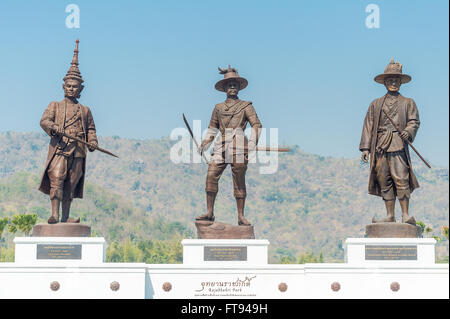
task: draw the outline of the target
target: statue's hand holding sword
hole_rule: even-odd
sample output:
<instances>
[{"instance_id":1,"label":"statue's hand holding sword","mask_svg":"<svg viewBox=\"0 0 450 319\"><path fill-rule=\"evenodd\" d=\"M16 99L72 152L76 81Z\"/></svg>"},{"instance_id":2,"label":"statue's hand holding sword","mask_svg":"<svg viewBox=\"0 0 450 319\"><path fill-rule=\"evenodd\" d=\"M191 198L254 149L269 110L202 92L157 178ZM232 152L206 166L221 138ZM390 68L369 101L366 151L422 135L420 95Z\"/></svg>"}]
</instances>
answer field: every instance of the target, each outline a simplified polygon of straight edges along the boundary
<instances>
[{"instance_id":1,"label":"statue's hand holding sword","mask_svg":"<svg viewBox=\"0 0 450 319\"><path fill-rule=\"evenodd\" d=\"M99 147L97 143L90 143L71 135L65 133L64 129L62 127L58 127L54 129L53 130L54 134L66 137L66 138L74 140L83 144L87 146L91 152L95 150L97 150L104 153L112 156L118 158L118 156L107 150L100 147Z\"/></svg>"}]
</instances>

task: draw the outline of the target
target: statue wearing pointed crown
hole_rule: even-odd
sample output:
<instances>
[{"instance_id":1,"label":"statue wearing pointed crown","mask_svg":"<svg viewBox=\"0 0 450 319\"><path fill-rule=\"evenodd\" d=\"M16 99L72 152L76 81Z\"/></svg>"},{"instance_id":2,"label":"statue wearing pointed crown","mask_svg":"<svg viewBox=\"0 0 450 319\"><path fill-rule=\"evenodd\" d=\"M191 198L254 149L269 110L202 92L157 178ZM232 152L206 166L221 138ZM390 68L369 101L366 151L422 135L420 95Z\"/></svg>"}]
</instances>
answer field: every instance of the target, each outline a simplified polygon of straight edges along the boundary
<instances>
[{"instance_id":1,"label":"statue wearing pointed crown","mask_svg":"<svg viewBox=\"0 0 450 319\"><path fill-rule=\"evenodd\" d=\"M413 142L415 138L420 125L419 113L416 104L413 99L402 96L399 91L401 85L410 82L411 76L402 73L402 65L392 59L383 73L375 77L376 82L384 85L388 91L385 95L373 101L370 105L365 118L359 148L362 153L361 158L364 162L368 161L370 154L370 166L369 193L383 198L388 216L380 219L373 217L372 223L395 223L395 203L398 198L402 212L402 222L415 225L415 218L409 215L409 205L410 195L419 185L412 168L408 144Z\"/></svg>"},{"instance_id":2,"label":"statue wearing pointed crown","mask_svg":"<svg viewBox=\"0 0 450 319\"><path fill-rule=\"evenodd\" d=\"M215 89L226 93L226 100L216 105L213 111L206 136L199 148L199 152L202 153L208 148L215 138L216 134L220 132L220 136L215 143L212 157L208 167L205 192L206 191L207 212L197 217L196 220L214 221L214 205L218 189L219 180L227 165L231 166L234 190L234 196L236 200L238 215L238 225L243 226L250 226L251 224L244 216L244 212L246 193L245 177L248 161L248 152L255 150L262 127L261 123L251 102L238 99L238 92L247 87L248 82L245 78L240 77L236 69L229 66L227 69L219 68L220 74L224 74L224 78L215 84ZM248 123L252 128L250 140L243 134Z\"/></svg>"},{"instance_id":3,"label":"statue wearing pointed crown","mask_svg":"<svg viewBox=\"0 0 450 319\"><path fill-rule=\"evenodd\" d=\"M51 204L51 215L48 220L48 224L65 223L79 223L80 219L69 218L71 205L73 198L82 198L86 167L86 149L93 152L98 145L94 121L89 107L80 104L78 100L83 89L83 80L78 67L79 40L76 40L76 46L70 68L63 80L64 99L58 102L50 102L41 119L40 126L51 138L46 162L40 185L39 190L50 196ZM67 138L66 135L75 137L86 143L81 143L75 140ZM61 220L59 220L60 206L62 210Z\"/></svg>"}]
</instances>

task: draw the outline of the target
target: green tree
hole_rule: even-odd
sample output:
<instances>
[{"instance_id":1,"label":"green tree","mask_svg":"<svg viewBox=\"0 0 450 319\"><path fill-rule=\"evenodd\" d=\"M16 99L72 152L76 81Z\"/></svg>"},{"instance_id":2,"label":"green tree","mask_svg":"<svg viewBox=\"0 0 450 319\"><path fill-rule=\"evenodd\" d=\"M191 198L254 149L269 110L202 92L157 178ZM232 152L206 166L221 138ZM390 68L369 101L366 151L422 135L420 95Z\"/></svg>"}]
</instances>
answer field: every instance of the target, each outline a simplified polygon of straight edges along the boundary
<instances>
[{"instance_id":1,"label":"green tree","mask_svg":"<svg viewBox=\"0 0 450 319\"><path fill-rule=\"evenodd\" d=\"M37 219L37 214L17 214L12 217L11 222L11 223L8 227L9 232L14 233L18 231L24 232L23 233L28 237L31 230L36 223Z\"/></svg>"},{"instance_id":2,"label":"green tree","mask_svg":"<svg viewBox=\"0 0 450 319\"><path fill-rule=\"evenodd\" d=\"M417 221L419 222L415 222L417 223L415 224L421 228L422 235L423 233L427 238L431 234L433 230L431 226L425 224L421 221Z\"/></svg>"},{"instance_id":3,"label":"green tree","mask_svg":"<svg viewBox=\"0 0 450 319\"><path fill-rule=\"evenodd\" d=\"M292 264L296 263L296 261L295 257L291 256L282 256L280 259L280 263L283 264Z\"/></svg>"},{"instance_id":4,"label":"green tree","mask_svg":"<svg viewBox=\"0 0 450 319\"><path fill-rule=\"evenodd\" d=\"M323 252L321 251L319 255L318 263L319 261L319 263L323 263L324 261Z\"/></svg>"},{"instance_id":5,"label":"green tree","mask_svg":"<svg viewBox=\"0 0 450 319\"><path fill-rule=\"evenodd\" d=\"M444 235L444 236L448 241L449 237L449 226L442 226L441 229L442 235Z\"/></svg>"},{"instance_id":6,"label":"green tree","mask_svg":"<svg viewBox=\"0 0 450 319\"><path fill-rule=\"evenodd\" d=\"M9 218L7 217L3 217L5 218L0 218L0 257L1 255L1 242L2 236L4 229L8 223L9 222Z\"/></svg>"},{"instance_id":7,"label":"green tree","mask_svg":"<svg viewBox=\"0 0 450 319\"><path fill-rule=\"evenodd\" d=\"M305 253L300 255L298 259L298 263L300 264L311 263L317 263L318 261L317 257L311 252L307 253Z\"/></svg>"}]
</instances>

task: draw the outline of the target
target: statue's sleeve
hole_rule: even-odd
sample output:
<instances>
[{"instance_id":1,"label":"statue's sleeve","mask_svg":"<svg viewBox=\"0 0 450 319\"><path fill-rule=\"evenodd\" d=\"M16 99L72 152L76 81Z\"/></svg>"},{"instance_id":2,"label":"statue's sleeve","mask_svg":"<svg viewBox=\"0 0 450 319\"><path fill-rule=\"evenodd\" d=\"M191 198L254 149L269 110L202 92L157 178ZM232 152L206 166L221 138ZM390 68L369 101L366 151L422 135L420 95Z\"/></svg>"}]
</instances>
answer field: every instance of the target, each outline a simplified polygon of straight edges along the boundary
<instances>
[{"instance_id":1,"label":"statue's sleeve","mask_svg":"<svg viewBox=\"0 0 450 319\"><path fill-rule=\"evenodd\" d=\"M98 143L96 133L96 129L92 114L89 108L87 106L87 128L86 126L87 134L87 140L90 144L91 143L93 142Z\"/></svg>"},{"instance_id":2,"label":"statue's sleeve","mask_svg":"<svg viewBox=\"0 0 450 319\"><path fill-rule=\"evenodd\" d=\"M217 108L217 106L216 106L213 111L205 138L205 140L210 140L212 141L217 134L219 130L219 116Z\"/></svg>"},{"instance_id":3,"label":"statue's sleeve","mask_svg":"<svg viewBox=\"0 0 450 319\"><path fill-rule=\"evenodd\" d=\"M418 110L415 102L412 98L408 101L407 108L407 121L406 126L404 130L407 131L410 136L410 141L413 142L414 140L420 125L420 120Z\"/></svg>"},{"instance_id":4,"label":"statue's sleeve","mask_svg":"<svg viewBox=\"0 0 450 319\"><path fill-rule=\"evenodd\" d=\"M245 112L246 116L251 126L251 133L249 141L249 143L254 143L255 147L258 143L259 138L262 130L262 125L252 104L250 104L246 107Z\"/></svg>"},{"instance_id":5,"label":"statue's sleeve","mask_svg":"<svg viewBox=\"0 0 450 319\"><path fill-rule=\"evenodd\" d=\"M56 104L55 102L51 102L46 109L43 114L40 123L41 128L50 136L54 136L54 131L57 127L57 124L55 123L56 109Z\"/></svg>"},{"instance_id":6,"label":"statue's sleeve","mask_svg":"<svg viewBox=\"0 0 450 319\"><path fill-rule=\"evenodd\" d=\"M219 127L219 118L218 116L217 105L214 109L210 119L209 128L214 128L218 129Z\"/></svg>"},{"instance_id":7,"label":"statue's sleeve","mask_svg":"<svg viewBox=\"0 0 450 319\"><path fill-rule=\"evenodd\" d=\"M371 147L372 132L374 115L373 116L374 110L374 106L373 102L372 102L367 111L364 122L363 127L359 149L361 151L365 151L365 150L369 151Z\"/></svg>"}]
</instances>

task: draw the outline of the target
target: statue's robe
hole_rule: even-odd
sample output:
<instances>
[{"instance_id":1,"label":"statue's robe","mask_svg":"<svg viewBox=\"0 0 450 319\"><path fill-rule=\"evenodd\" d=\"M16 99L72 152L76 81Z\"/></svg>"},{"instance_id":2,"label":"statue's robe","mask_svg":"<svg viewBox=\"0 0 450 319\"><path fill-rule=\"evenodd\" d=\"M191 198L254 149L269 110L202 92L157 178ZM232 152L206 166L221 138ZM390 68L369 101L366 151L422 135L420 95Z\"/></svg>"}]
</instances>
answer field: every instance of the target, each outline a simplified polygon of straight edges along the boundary
<instances>
[{"instance_id":1,"label":"statue's robe","mask_svg":"<svg viewBox=\"0 0 450 319\"><path fill-rule=\"evenodd\" d=\"M375 168L376 166L376 151L378 131L384 98L384 96L373 101L370 105L365 118L359 147L360 151L366 150L370 151L370 173L368 190L369 194L381 196L381 189L378 182ZM399 94L398 99L398 123L396 123L401 131L407 131L410 137L410 141L413 142L417 133L420 123L418 111L416 104L413 99L404 97ZM404 150L407 158L409 169L409 184L410 192L419 187L419 184L412 168L408 144L404 141Z\"/></svg>"},{"instance_id":2,"label":"statue's robe","mask_svg":"<svg viewBox=\"0 0 450 319\"><path fill-rule=\"evenodd\" d=\"M58 146L63 143L67 143L67 138L54 134L55 127L64 127L66 124L66 105L65 100L58 102L50 102L41 119L40 124L42 128L51 138L46 162L40 185L39 190L48 195L50 195L50 180L47 172L50 164L55 155L58 150ZM97 142L95 124L89 107L80 104L81 108L81 119L82 129L84 133L84 140L87 142ZM73 197L76 198L82 198L83 194L86 166L86 156L84 156L82 167L83 173L74 190ZM86 148L83 144L84 153Z\"/></svg>"}]
</instances>

